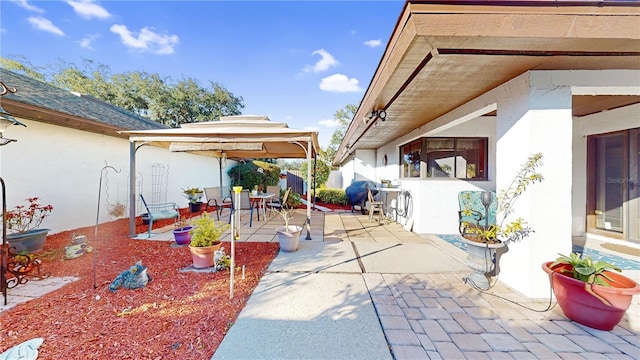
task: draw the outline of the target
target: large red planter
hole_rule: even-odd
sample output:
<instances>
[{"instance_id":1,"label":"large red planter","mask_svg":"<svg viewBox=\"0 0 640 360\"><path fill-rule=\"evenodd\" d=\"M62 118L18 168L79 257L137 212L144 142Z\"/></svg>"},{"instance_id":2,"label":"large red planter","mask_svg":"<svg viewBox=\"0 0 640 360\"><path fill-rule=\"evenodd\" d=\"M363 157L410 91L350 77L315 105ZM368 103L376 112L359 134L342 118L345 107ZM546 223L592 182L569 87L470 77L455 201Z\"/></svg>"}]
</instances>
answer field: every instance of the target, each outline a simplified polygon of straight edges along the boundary
<instances>
[{"instance_id":1,"label":"large red planter","mask_svg":"<svg viewBox=\"0 0 640 360\"><path fill-rule=\"evenodd\" d=\"M612 330L622 319L631 302L633 295L640 294L640 285L634 281L616 272L604 271L614 282L605 281L613 286L592 285L592 291L608 301L612 306L607 305L585 290L586 283L561 273L572 270L572 266L567 264L560 264L552 269L548 266L553 262L547 262L542 265L543 270L548 274L558 303L565 315L572 320L592 328L603 330Z\"/></svg>"}]
</instances>

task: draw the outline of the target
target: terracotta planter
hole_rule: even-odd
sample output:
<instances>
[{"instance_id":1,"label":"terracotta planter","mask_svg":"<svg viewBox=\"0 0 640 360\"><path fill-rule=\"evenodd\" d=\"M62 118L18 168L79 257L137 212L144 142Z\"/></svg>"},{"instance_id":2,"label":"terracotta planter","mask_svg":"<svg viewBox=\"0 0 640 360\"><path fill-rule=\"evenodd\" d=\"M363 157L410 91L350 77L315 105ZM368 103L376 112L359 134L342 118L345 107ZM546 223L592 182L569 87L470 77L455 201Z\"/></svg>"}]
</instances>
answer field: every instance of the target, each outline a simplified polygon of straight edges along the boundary
<instances>
[{"instance_id":1,"label":"terracotta planter","mask_svg":"<svg viewBox=\"0 0 640 360\"><path fill-rule=\"evenodd\" d=\"M43 249L47 235L50 229L34 229L23 233L7 234L7 240L10 248L13 253L32 253L40 251Z\"/></svg>"},{"instance_id":2,"label":"terracotta planter","mask_svg":"<svg viewBox=\"0 0 640 360\"><path fill-rule=\"evenodd\" d=\"M211 246L203 247L195 247L189 246L192 255L193 265L194 268L200 268L198 269L206 268L214 266L214 254L221 246L221 244Z\"/></svg>"},{"instance_id":3,"label":"terracotta planter","mask_svg":"<svg viewBox=\"0 0 640 360\"><path fill-rule=\"evenodd\" d=\"M622 319L631 302L633 295L640 294L640 285L634 281L617 272L605 271L607 275L615 281L611 283L604 279L613 286L591 285L591 290L611 304L609 306L595 296L585 290L586 283L563 274L560 272L573 270L570 264L561 264L550 270L549 266L552 262L542 263L542 268L549 276L556 299L563 312L568 318L586 326L601 330L612 330Z\"/></svg>"},{"instance_id":4,"label":"terracotta planter","mask_svg":"<svg viewBox=\"0 0 640 360\"><path fill-rule=\"evenodd\" d=\"M484 289L489 289L489 277L499 274L499 259L502 253L507 252L507 247L505 243L490 244L473 241L463 238L466 245L468 255L466 259L466 263L474 272L468 275L464 279L479 288Z\"/></svg>"},{"instance_id":5,"label":"terracotta planter","mask_svg":"<svg viewBox=\"0 0 640 360\"><path fill-rule=\"evenodd\" d=\"M280 247L281 250L287 252L292 252L296 251L298 247L300 234L302 230L302 226L293 226L291 225L287 227L280 227L276 229L278 235Z\"/></svg>"},{"instance_id":6,"label":"terracotta planter","mask_svg":"<svg viewBox=\"0 0 640 360\"><path fill-rule=\"evenodd\" d=\"M186 226L181 228L173 230L174 238L175 240L178 245L185 245L190 243L191 239L191 234L189 233L193 227L191 226Z\"/></svg>"}]
</instances>

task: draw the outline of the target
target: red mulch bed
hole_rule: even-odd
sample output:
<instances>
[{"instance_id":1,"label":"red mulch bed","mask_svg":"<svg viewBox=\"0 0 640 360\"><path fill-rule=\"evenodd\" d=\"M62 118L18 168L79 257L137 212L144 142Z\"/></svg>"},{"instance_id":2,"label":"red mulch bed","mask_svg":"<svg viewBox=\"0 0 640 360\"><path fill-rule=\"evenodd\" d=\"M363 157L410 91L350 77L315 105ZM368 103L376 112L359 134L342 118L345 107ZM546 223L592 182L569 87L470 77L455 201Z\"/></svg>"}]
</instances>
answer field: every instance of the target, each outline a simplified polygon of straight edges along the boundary
<instances>
[{"instance_id":1,"label":"red mulch bed","mask_svg":"<svg viewBox=\"0 0 640 360\"><path fill-rule=\"evenodd\" d=\"M96 251L71 260L64 260L64 246L69 245L72 233L87 235L92 240L95 226L49 235L44 250L38 254L43 261L42 269L55 277L76 276L79 280L34 300L16 306L0 313L0 353L15 345L36 337L44 337L38 359L210 359L280 248L277 243L236 243L235 250L237 268L245 265L245 279L241 279L241 271L235 271L234 298L229 300L229 270L213 273L178 272L192 263L188 247L171 247L169 242L134 240L128 238L128 219L121 219L98 226L98 239L93 245ZM120 272L127 269L139 259L147 268L152 280L144 289L109 291L108 286ZM146 232L147 227L137 218L136 233ZM171 219L154 223L154 228L172 224ZM229 243L222 242L226 252L230 252ZM187 217L197 215L186 213L186 209L180 209Z\"/></svg>"},{"instance_id":2,"label":"red mulch bed","mask_svg":"<svg viewBox=\"0 0 640 360\"><path fill-rule=\"evenodd\" d=\"M315 203L316 205L328 208L334 211L351 211L351 205L342 205L330 203L325 203L321 201L319 201ZM295 208L303 209L306 209L306 205L300 205Z\"/></svg>"}]
</instances>

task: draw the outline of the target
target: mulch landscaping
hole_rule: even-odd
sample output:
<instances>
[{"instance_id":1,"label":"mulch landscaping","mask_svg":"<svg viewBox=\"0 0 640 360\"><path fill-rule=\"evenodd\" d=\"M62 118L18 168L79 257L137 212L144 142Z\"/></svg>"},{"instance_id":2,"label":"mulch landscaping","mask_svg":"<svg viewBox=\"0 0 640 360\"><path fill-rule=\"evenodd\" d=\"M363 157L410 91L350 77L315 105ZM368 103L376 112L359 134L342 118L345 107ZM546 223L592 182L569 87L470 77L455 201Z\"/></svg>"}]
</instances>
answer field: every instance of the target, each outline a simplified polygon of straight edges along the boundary
<instances>
[{"instance_id":1,"label":"mulch landscaping","mask_svg":"<svg viewBox=\"0 0 640 360\"><path fill-rule=\"evenodd\" d=\"M108 223L99 225L97 240L93 241L95 226L48 235L44 250L37 255L43 262L42 269L55 277L74 276L80 279L34 300L16 306L0 313L0 353L15 345L36 337L45 338L37 359L210 359L280 248L277 243L236 243L235 252L237 269L245 265L245 279L237 270L234 282L234 298L229 300L229 270L213 273L179 272L192 263L188 247L172 247L170 242L135 240L128 238L128 219L121 219ZM109 286L116 276L139 260L142 261L152 279L145 288L134 290L119 289L115 292L109 292ZM74 233L86 235L94 248L93 252L71 260L64 260L65 248ZM144 233L148 227L138 218L135 233ZM154 228L171 224L172 220L154 221ZM181 209L181 213L188 217L197 215ZM229 254L229 243L223 242L222 245Z\"/></svg>"}]
</instances>

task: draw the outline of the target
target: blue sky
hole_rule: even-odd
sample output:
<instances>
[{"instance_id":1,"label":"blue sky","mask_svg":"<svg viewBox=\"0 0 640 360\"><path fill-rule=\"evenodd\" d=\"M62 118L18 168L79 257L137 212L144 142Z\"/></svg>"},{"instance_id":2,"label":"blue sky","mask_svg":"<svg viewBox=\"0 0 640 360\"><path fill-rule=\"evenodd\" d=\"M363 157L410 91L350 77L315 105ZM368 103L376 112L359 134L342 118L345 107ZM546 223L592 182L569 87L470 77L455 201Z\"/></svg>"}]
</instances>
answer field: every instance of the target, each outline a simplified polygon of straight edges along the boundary
<instances>
[{"instance_id":1,"label":"blue sky","mask_svg":"<svg viewBox=\"0 0 640 360\"><path fill-rule=\"evenodd\" d=\"M61 59L81 66L84 58L110 66L112 72L140 71L155 72L178 80L184 77L196 78L204 87L211 81L219 82L235 95L243 97L245 106L243 114L267 115L272 121L287 122L290 127L319 130L321 146L326 146L335 129L334 113L348 104L359 104L378 64L404 4L402 0L376 1L101 1L83 0L61 1L0 0L0 55L4 57L23 56L36 66L54 65Z\"/></svg>"}]
</instances>

